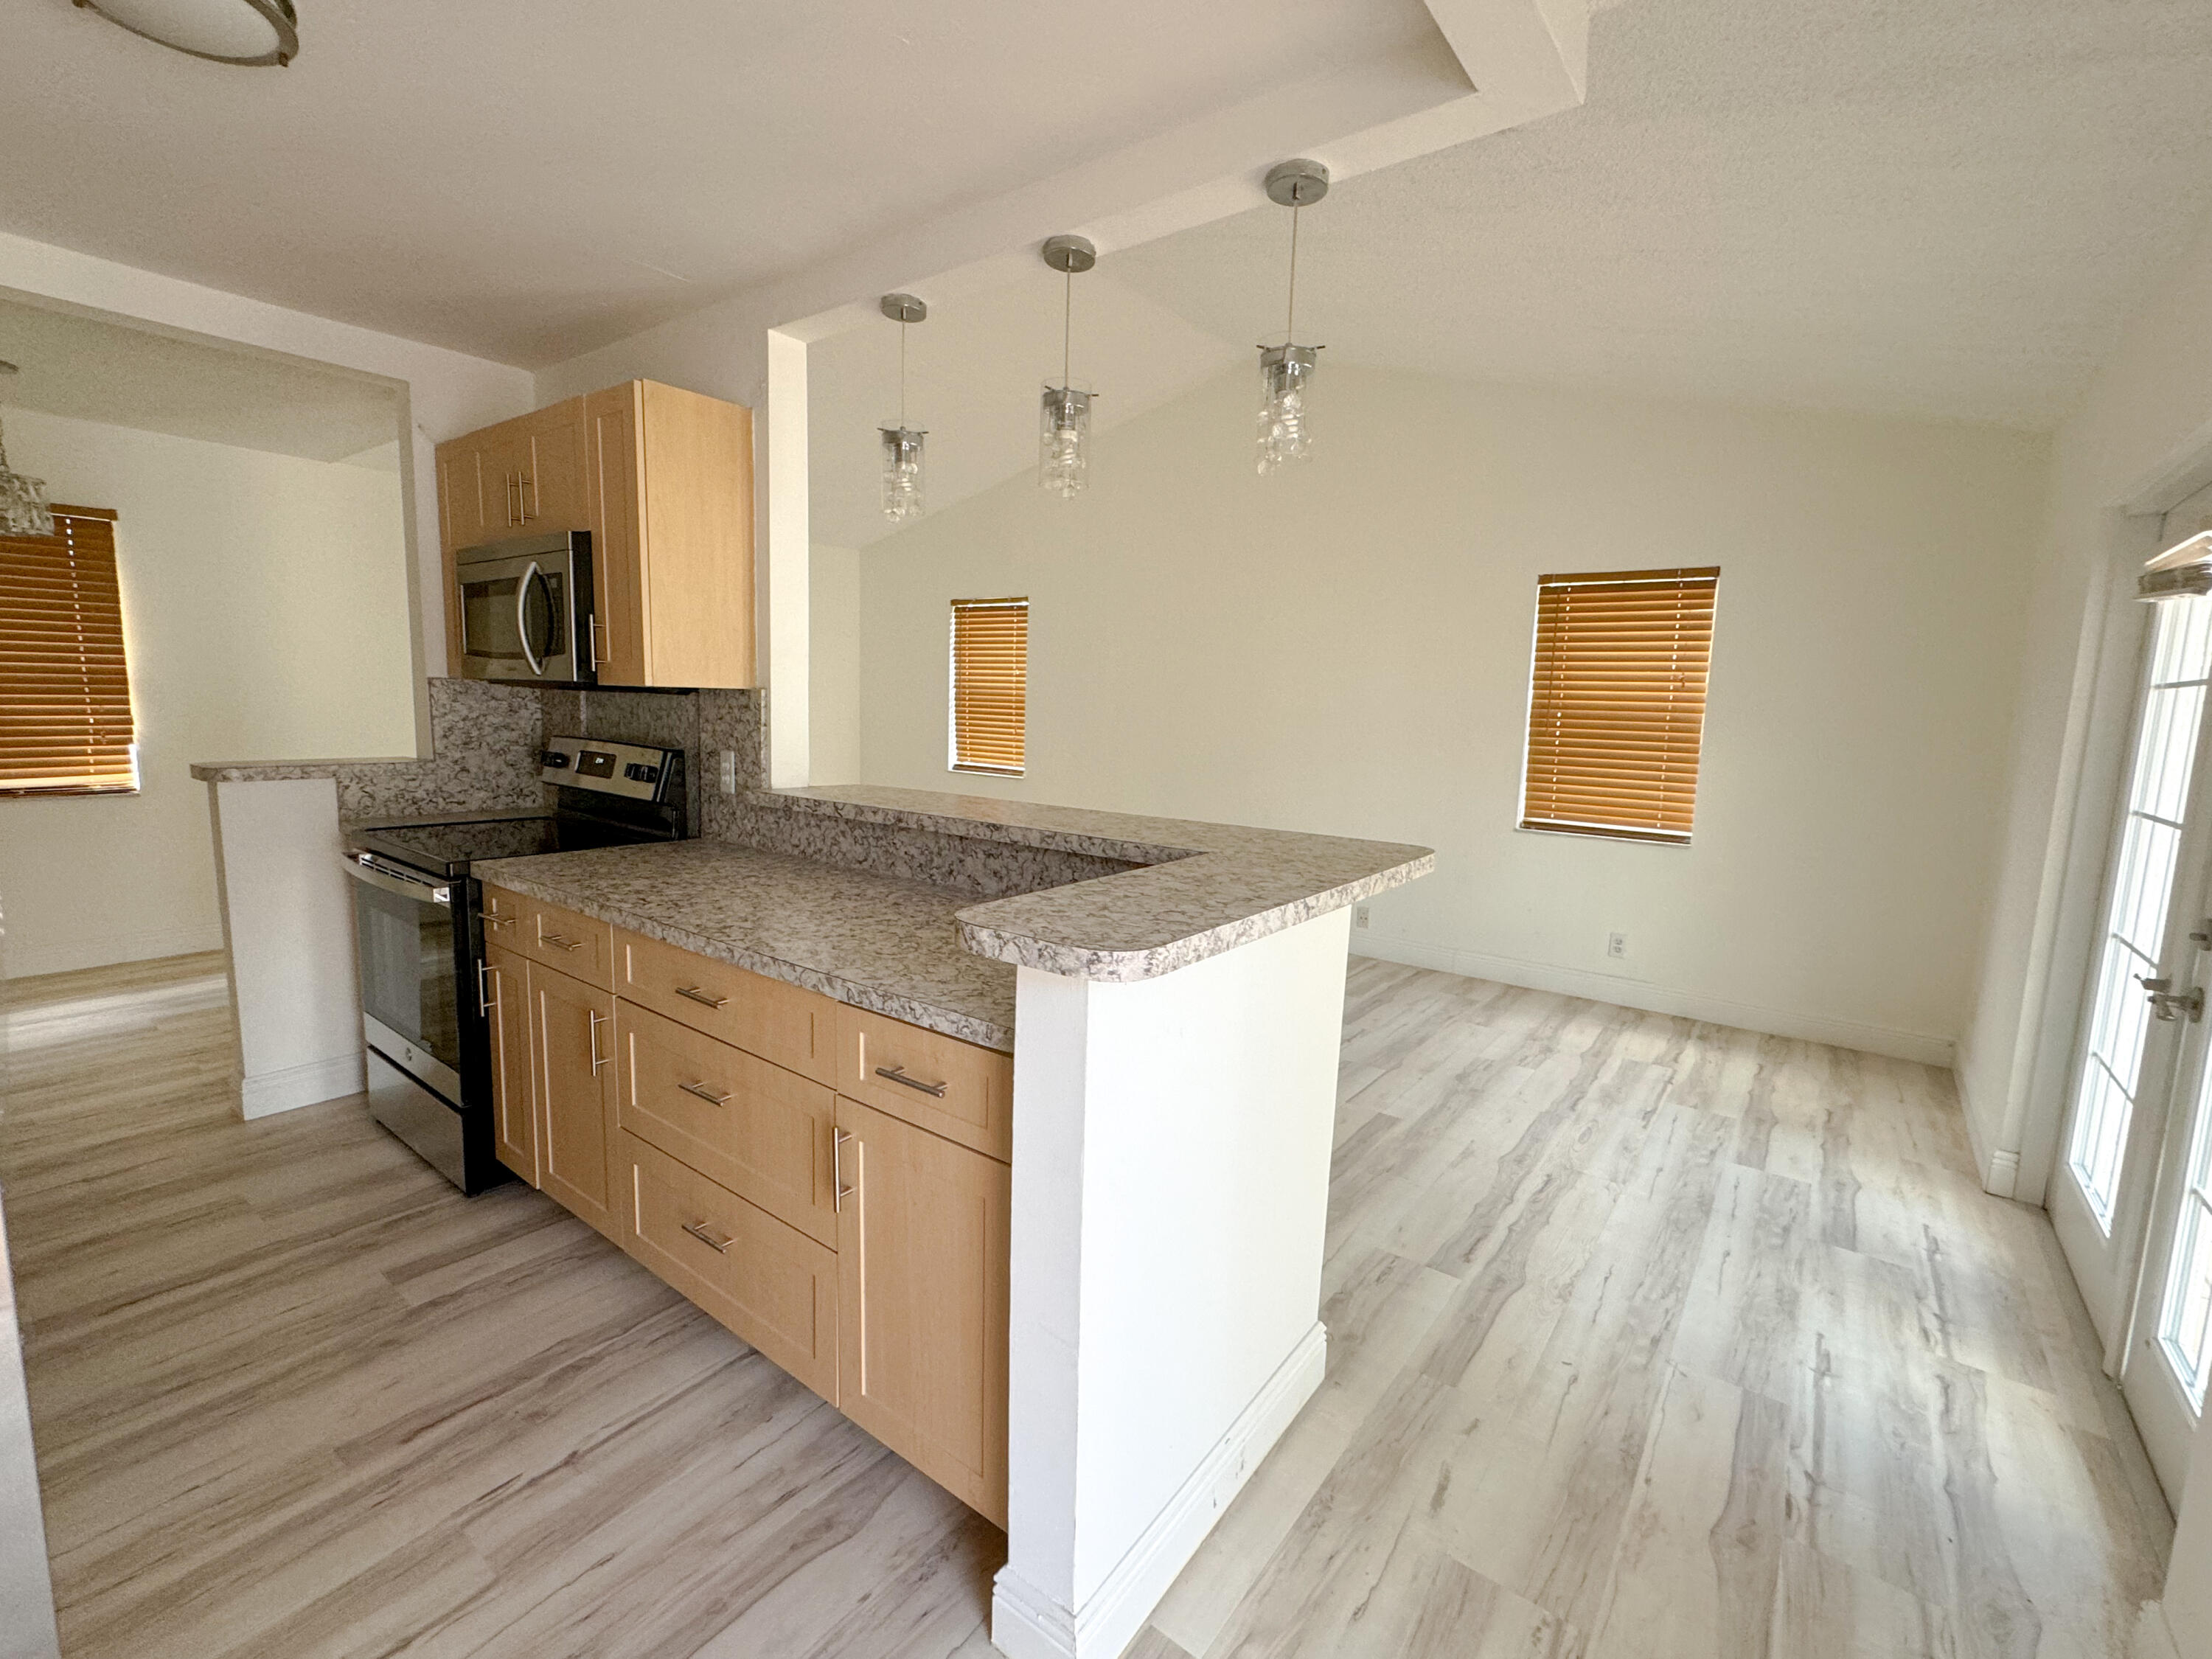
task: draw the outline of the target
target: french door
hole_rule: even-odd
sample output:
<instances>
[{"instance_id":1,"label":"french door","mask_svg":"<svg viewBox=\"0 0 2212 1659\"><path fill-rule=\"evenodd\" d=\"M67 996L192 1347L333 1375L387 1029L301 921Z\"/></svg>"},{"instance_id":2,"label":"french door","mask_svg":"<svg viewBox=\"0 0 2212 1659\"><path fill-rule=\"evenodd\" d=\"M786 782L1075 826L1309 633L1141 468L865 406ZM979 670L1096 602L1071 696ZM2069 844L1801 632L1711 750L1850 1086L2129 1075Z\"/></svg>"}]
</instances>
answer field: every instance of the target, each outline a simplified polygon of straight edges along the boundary
<instances>
[{"instance_id":1,"label":"french door","mask_svg":"<svg viewBox=\"0 0 2212 1659\"><path fill-rule=\"evenodd\" d=\"M2212 975L2212 739L2206 695L2212 678L2212 598L2186 596L2152 606L2129 773L2110 857L2105 904L2060 1170L2048 1201L2054 1224L2169 1498L2178 1503L2211 1367L2207 1317L2212 1311L2212 1152L2203 991Z\"/></svg>"}]
</instances>

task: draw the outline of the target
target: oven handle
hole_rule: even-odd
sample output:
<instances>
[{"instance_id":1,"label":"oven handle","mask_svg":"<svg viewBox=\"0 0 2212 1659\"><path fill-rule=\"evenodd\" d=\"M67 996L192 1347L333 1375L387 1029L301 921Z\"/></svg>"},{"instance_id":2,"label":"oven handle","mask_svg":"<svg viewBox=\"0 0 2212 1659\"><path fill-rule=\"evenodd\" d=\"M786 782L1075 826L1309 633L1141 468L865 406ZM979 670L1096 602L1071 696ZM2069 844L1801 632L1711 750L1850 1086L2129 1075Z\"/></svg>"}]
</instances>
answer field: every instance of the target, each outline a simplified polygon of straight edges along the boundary
<instances>
[{"instance_id":1,"label":"oven handle","mask_svg":"<svg viewBox=\"0 0 2212 1659\"><path fill-rule=\"evenodd\" d=\"M422 902L430 902L451 908L451 887L400 874L374 860L370 854L349 854L341 863L346 873L364 884Z\"/></svg>"},{"instance_id":2,"label":"oven handle","mask_svg":"<svg viewBox=\"0 0 2212 1659\"><path fill-rule=\"evenodd\" d=\"M543 678L544 662L532 649L528 632L526 602L532 581L542 580L539 564L534 560L530 561L526 570L517 585L517 635L521 649L535 676Z\"/></svg>"}]
</instances>

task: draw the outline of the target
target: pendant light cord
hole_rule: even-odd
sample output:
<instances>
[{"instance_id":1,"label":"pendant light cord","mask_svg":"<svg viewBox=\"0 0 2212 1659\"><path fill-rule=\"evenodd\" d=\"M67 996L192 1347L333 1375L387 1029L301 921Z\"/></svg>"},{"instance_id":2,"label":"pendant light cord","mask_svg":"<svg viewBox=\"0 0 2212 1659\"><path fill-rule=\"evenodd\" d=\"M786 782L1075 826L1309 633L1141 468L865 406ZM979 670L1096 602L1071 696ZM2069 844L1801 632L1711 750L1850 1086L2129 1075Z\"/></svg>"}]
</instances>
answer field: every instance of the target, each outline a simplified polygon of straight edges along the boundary
<instances>
[{"instance_id":1,"label":"pendant light cord","mask_svg":"<svg viewBox=\"0 0 2212 1659\"><path fill-rule=\"evenodd\" d=\"M1294 339L1295 297L1297 255L1297 239L1300 207L1294 200L1292 206L1289 282L1286 310L1285 345L1289 345Z\"/></svg>"},{"instance_id":2,"label":"pendant light cord","mask_svg":"<svg viewBox=\"0 0 2212 1659\"><path fill-rule=\"evenodd\" d=\"M899 426L902 433L906 428L907 352L908 323L902 318L900 323L900 405Z\"/></svg>"},{"instance_id":3,"label":"pendant light cord","mask_svg":"<svg viewBox=\"0 0 2212 1659\"><path fill-rule=\"evenodd\" d=\"M1063 391L1071 386L1072 296L1073 266L1064 272L1063 371Z\"/></svg>"}]
</instances>

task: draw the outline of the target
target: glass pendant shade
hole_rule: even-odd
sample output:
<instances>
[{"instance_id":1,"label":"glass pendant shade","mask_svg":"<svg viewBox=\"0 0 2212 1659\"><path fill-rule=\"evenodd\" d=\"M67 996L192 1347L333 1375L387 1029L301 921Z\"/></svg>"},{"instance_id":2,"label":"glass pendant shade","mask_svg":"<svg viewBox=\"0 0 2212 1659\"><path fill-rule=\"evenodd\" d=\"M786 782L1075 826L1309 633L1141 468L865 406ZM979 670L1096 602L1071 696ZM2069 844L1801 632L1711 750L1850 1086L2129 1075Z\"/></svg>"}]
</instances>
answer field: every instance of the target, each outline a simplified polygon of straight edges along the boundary
<instances>
[{"instance_id":1,"label":"glass pendant shade","mask_svg":"<svg viewBox=\"0 0 2212 1659\"><path fill-rule=\"evenodd\" d=\"M1043 387L1041 402L1039 486L1066 499L1083 492L1087 484L1093 392L1066 386Z\"/></svg>"},{"instance_id":2,"label":"glass pendant shade","mask_svg":"<svg viewBox=\"0 0 2212 1659\"><path fill-rule=\"evenodd\" d=\"M138 35L189 55L238 67L286 64L298 52L297 19L290 0L77 0L79 3Z\"/></svg>"},{"instance_id":3,"label":"glass pendant shade","mask_svg":"<svg viewBox=\"0 0 2212 1659\"><path fill-rule=\"evenodd\" d=\"M882 501L884 516L894 523L902 523L920 516L924 510L923 482L923 456L926 431L899 425L879 428L883 447Z\"/></svg>"},{"instance_id":4,"label":"glass pendant shade","mask_svg":"<svg viewBox=\"0 0 2212 1659\"><path fill-rule=\"evenodd\" d=\"M23 537L52 537L56 532L53 518L44 494L43 480L30 478L15 473L8 468L3 436L0 436L0 534Z\"/></svg>"},{"instance_id":5,"label":"glass pendant shade","mask_svg":"<svg viewBox=\"0 0 2212 1659\"><path fill-rule=\"evenodd\" d=\"M1284 346L1260 348L1262 395L1258 418L1256 471L1264 477L1286 463L1305 459L1311 452L1306 405L1307 388L1317 364L1318 347Z\"/></svg>"}]
</instances>

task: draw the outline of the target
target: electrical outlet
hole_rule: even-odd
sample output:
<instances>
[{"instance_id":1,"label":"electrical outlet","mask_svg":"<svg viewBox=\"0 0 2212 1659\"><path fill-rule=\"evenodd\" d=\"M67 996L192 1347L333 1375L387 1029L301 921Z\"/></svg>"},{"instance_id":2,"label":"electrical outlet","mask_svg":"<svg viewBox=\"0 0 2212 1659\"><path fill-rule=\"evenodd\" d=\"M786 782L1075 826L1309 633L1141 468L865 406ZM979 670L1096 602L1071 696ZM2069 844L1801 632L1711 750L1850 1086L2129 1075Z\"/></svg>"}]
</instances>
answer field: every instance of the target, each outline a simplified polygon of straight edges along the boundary
<instances>
[{"instance_id":1,"label":"electrical outlet","mask_svg":"<svg viewBox=\"0 0 2212 1659\"><path fill-rule=\"evenodd\" d=\"M1370 924L1370 909L1369 906L1363 904L1355 907L1354 921L1356 927L1363 929L1368 928Z\"/></svg>"},{"instance_id":2,"label":"electrical outlet","mask_svg":"<svg viewBox=\"0 0 2212 1659\"><path fill-rule=\"evenodd\" d=\"M1607 956L1613 960L1626 960L1628 955L1627 936L1624 931L1613 931L1608 933L1607 940Z\"/></svg>"},{"instance_id":3,"label":"electrical outlet","mask_svg":"<svg viewBox=\"0 0 2212 1659\"><path fill-rule=\"evenodd\" d=\"M737 778L737 756L735 750L725 749L719 753L720 791L726 795L734 796L738 793Z\"/></svg>"}]
</instances>

